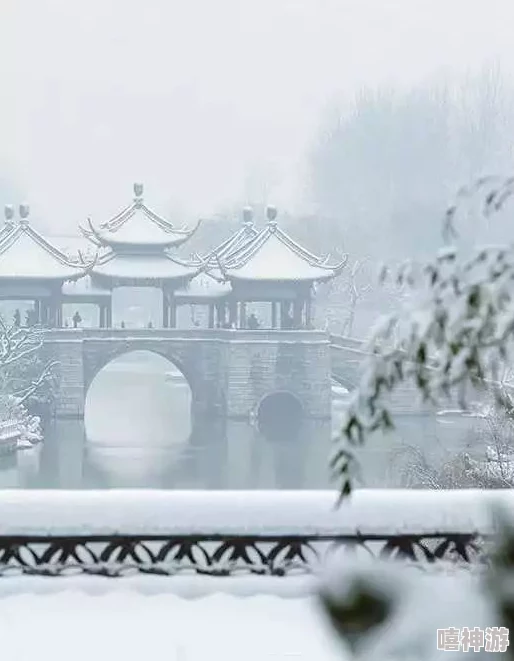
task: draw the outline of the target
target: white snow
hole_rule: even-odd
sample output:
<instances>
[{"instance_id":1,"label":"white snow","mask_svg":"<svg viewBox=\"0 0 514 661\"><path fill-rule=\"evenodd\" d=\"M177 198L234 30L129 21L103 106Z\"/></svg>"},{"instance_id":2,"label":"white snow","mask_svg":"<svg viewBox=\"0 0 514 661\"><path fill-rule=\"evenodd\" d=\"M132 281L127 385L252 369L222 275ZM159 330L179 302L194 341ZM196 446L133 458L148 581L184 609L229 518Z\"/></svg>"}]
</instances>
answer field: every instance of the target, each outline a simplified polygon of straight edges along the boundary
<instances>
[{"instance_id":1,"label":"white snow","mask_svg":"<svg viewBox=\"0 0 514 661\"><path fill-rule=\"evenodd\" d=\"M389 595L392 600L392 616L368 637L363 639L356 651L359 657L367 661L402 660L407 661L440 659L443 653L436 650L436 632L438 628L487 627L501 626L493 605L484 592L480 577L465 572L437 576L422 573L399 563L369 561L352 561L346 560L333 562L326 573L321 586L337 600L345 600L353 581L363 581L379 593ZM473 658L490 658L482 652ZM460 657L465 652L455 652L452 657Z\"/></svg>"},{"instance_id":2,"label":"white snow","mask_svg":"<svg viewBox=\"0 0 514 661\"><path fill-rule=\"evenodd\" d=\"M143 596L127 588L96 597L73 591L44 596L23 594L0 599L0 633L2 658L11 661L93 661L140 661L144 659L165 659L169 661L301 661L345 661L341 651L322 624L321 615L313 598L288 600L267 596L257 596L246 599L215 594L196 600L187 600L171 595Z\"/></svg>"},{"instance_id":3,"label":"white snow","mask_svg":"<svg viewBox=\"0 0 514 661\"><path fill-rule=\"evenodd\" d=\"M129 579L103 579L103 587L98 589L100 579L88 579L39 579L39 589L33 581L32 593L23 588L25 579L1 579L0 584L0 630L2 657L11 661L51 661L132 660L165 658L175 661L263 661L268 659L287 660L345 661L350 658L343 646L337 642L321 610L313 581L306 593L286 598L261 593L256 584L267 579L240 579L237 594L248 594L244 597L218 592L227 579L202 578L203 589L194 594L190 592L183 597L169 592L178 579L148 578L147 583L153 582L155 588L145 591ZM463 573L452 576L433 576L388 564L350 563L347 558L343 566L336 566L326 575L331 588L336 589L364 569L373 582L397 586L395 608L392 619L387 625L378 628L364 643L361 658L367 661L382 660L425 661L441 657L436 648L436 628L500 626L490 604L481 592L479 578ZM5 582L12 587L9 596L3 586ZM248 589L240 590L248 582ZM89 589L96 583L97 590Z\"/></svg>"},{"instance_id":4,"label":"white snow","mask_svg":"<svg viewBox=\"0 0 514 661\"><path fill-rule=\"evenodd\" d=\"M144 534L189 533L210 534L248 533L276 535L295 534L330 534L379 533L487 532L492 530L490 503L499 499L509 507L514 507L514 493L507 491L456 490L445 491L361 489L356 492L336 510L337 491L162 491L156 490L70 491L0 490L0 534L44 534L49 531L58 534L112 534L121 533Z\"/></svg>"}]
</instances>

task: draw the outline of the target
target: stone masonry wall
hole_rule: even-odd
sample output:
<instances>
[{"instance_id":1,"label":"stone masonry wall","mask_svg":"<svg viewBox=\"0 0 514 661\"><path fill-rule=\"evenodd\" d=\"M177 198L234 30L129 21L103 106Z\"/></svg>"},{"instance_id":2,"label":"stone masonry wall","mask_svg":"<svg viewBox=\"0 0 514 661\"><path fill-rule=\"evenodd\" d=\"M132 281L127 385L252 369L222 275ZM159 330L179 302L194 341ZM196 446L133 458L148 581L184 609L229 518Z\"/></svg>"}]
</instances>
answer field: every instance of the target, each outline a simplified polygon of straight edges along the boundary
<instances>
[{"instance_id":1,"label":"stone masonry wall","mask_svg":"<svg viewBox=\"0 0 514 661\"><path fill-rule=\"evenodd\" d=\"M230 341L229 359L227 374L227 416L234 418L245 418L256 412L259 404L265 396L278 391L287 391L298 397L307 416L321 418L329 418L331 401L330 356L328 340L323 333L307 333L292 332L269 333L265 331L258 331L253 337L235 338Z\"/></svg>"},{"instance_id":2,"label":"stone masonry wall","mask_svg":"<svg viewBox=\"0 0 514 661\"><path fill-rule=\"evenodd\" d=\"M83 347L81 331L70 330L56 334L50 332L45 341L44 349L47 358L58 362L57 371L59 379L59 383L55 406L56 417L83 418L85 397L84 390Z\"/></svg>"},{"instance_id":3,"label":"stone masonry wall","mask_svg":"<svg viewBox=\"0 0 514 661\"><path fill-rule=\"evenodd\" d=\"M183 367L193 394L193 416L207 419L218 417L246 418L255 413L263 398L278 391L287 391L298 397L307 416L315 418L329 418L331 401L330 348L327 336L321 332L283 331L212 331L207 335L176 336L171 330L168 336L159 337L141 332L137 338L121 331L99 333L97 337L88 331L74 330L50 332L45 341L45 350L49 358L59 361L59 391L56 404L56 415L60 417L83 417L87 387L97 371L117 355L134 350L147 350L156 352Z\"/></svg>"}]
</instances>

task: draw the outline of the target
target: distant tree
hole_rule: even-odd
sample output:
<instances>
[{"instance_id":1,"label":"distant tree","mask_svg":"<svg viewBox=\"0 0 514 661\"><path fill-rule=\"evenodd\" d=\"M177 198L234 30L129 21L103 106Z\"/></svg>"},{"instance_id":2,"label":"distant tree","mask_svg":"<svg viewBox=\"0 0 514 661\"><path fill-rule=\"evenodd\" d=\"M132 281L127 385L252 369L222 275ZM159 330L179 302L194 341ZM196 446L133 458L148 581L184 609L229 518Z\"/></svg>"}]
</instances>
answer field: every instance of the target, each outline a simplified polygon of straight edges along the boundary
<instances>
[{"instance_id":1,"label":"distant tree","mask_svg":"<svg viewBox=\"0 0 514 661\"><path fill-rule=\"evenodd\" d=\"M432 220L442 215L455 190L464 181L470 181L486 172L504 172L510 168L513 142L505 137L514 134L514 91L503 83L498 71L492 68L460 85L434 85L403 92L388 89L362 92L349 107L334 111L323 126L310 158L310 180L311 194L318 216L334 227L333 233L339 232L339 243L344 242L346 251L358 258L368 254L377 259L390 259L429 255L440 244L439 226ZM468 223L466 239L471 242L484 227L474 221Z\"/></svg>"},{"instance_id":2,"label":"distant tree","mask_svg":"<svg viewBox=\"0 0 514 661\"><path fill-rule=\"evenodd\" d=\"M396 274L397 280L412 292L410 299L401 309L383 317L370 342L371 355L362 380L348 407L340 444L332 465L341 481L341 496L351 492L351 470L354 459L350 446L362 444L370 433L391 430L393 423L388 403L389 394L400 384L410 384L417 390L424 401L437 404L444 398L457 397L462 408L466 408L470 392L481 390L493 396L499 411L509 410L512 404L501 381L506 368L513 365L514 313L514 243L504 245L478 248L469 256L460 257L456 249L449 246L443 249L417 273L406 267ZM480 195L484 200L484 214L487 218L502 208L514 192L514 176L501 180L493 177L480 179L472 188L461 190L456 203L448 209L445 222L445 236L456 237L455 222L459 209L459 201Z\"/></svg>"}]
</instances>

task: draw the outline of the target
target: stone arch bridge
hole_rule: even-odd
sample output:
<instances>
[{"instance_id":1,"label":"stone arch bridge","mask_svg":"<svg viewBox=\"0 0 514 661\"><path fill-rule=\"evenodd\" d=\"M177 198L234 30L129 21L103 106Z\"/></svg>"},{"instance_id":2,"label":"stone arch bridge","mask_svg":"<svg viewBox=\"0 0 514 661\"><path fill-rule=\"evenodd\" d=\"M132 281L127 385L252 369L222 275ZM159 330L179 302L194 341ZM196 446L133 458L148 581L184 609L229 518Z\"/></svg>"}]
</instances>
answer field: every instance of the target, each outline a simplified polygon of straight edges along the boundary
<instances>
[{"instance_id":1,"label":"stone arch bridge","mask_svg":"<svg viewBox=\"0 0 514 661\"><path fill-rule=\"evenodd\" d=\"M83 417L87 391L97 373L111 361L119 356L134 351L145 350L164 356L181 371L188 382L192 393L192 416L224 416L232 418L246 418L252 415L263 398L276 392L290 392L300 400L306 416L313 418L329 418L331 414L331 391L332 377L350 390L358 381L359 362L363 355L357 341L329 336L321 331L251 331L216 329L60 329L47 331L44 341L44 350L47 358L58 361L59 387L55 413L59 417Z\"/></svg>"}]
</instances>

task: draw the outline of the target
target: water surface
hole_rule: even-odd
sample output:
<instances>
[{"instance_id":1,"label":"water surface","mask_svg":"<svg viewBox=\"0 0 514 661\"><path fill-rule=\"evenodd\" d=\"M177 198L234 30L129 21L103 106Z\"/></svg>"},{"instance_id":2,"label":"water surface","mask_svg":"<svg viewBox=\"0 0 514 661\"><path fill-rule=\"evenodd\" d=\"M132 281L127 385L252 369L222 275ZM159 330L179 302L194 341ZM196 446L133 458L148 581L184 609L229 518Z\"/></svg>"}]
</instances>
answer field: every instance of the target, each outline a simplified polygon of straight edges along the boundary
<instances>
[{"instance_id":1,"label":"water surface","mask_svg":"<svg viewBox=\"0 0 514 661\"><path fill-rule=\"evenodd\" d=\"M85 420L57 420L47 428L44 443L33 449L0 459L0 487L47 488L89 488L250 489L301 488L323 489L331 486L328 464L333 434L337 432L344 404L339 398L334 401L332 421L304 420L299 429L291 425L292 433L273 438L261 433L256 420L190 420L191 395L187 382L171 364L161 357L145 352L135 352L111 363L98 374L89 391L86 403ZM459 419L442 424L433 416L405 416L398 420L398 428L391 436L374 438L360 454L365 485L373 487L402 486L404 479L402 469L412 449L421 449L430 461L440 462L466 445L471 421Z\"/></svg>"}]
</instances>

